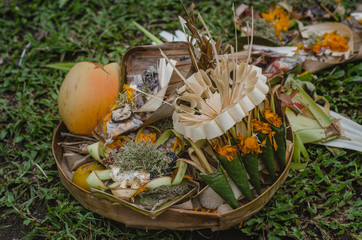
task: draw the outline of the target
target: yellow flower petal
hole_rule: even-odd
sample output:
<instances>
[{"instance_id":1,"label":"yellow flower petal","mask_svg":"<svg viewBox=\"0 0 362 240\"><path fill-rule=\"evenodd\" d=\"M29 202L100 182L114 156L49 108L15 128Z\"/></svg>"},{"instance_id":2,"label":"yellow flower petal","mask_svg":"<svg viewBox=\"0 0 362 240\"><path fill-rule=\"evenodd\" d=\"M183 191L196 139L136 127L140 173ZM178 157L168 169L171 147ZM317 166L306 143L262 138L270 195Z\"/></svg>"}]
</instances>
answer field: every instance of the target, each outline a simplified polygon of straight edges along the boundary
<instances>
[{"instance_id":1,"label":"yellow flower petal","mask_svg":"<svg viewBox=\"0 0 362 240\"><path fill-rule=\"evenodd\" d=\"M276 127L280 127L283 123L282 124L282 119L275 113L271 112L271 110L269 109L264 109L263 112L265 118L267 122L268 122Z\"/></svg>"},{"instance_id":2,"label":"yellow flower petal","mask_svg":"<svg viewBox=\"0 0 362 240\"><path fill-rule=\"evenodd\" d=\"M228 161L229 161L233 160L236 155L237 157L238 150L237 146L226 145L222 147L220 145L218 141L216 141L213 147L216 152L220 155L226 157L227 157Z\"/></svg>"},{"instance_id":3,"label":"yellow flower petal","mask_svg":"<svg viewBox=\"0 0 362 240\"><path fill-rule=\"evenodd\" d=\"M156 139L156 133L142 134L144 133L140 134L137 140L139 142L143 140L145 141L149 141L151 143L155 143Z\"/></svg>"}]
</instances>

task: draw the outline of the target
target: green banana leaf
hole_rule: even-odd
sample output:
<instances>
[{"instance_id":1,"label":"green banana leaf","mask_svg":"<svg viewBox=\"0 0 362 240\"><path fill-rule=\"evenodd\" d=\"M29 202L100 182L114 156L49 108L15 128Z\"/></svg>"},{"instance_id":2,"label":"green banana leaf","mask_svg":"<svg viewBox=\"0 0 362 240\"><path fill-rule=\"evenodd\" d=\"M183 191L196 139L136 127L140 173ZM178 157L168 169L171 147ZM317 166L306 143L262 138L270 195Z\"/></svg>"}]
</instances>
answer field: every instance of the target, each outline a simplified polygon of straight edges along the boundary
<instances>
[{"instance_id":1,"label":"green banana leaf","mask_svg":"<svg viewBox=\"0 0 362 240\"><path fill-rule=\"evenodd\" d=\"M291 164L291 168L295 170L301 170L305 168L307 166L310 159L309 160L309 155L298 133L293 133L294 137L294 145L293 158L294 162ZM301 162L301 155L302 153L305 159L307 161L304 163Z\"/></svg>"},{"instance_id":2,"label":"green banana leaf","mask_svg":"<svg viewBox=\"0 0 362 240\"><path fill-rule=\"evenodd\" d=\"M181 202L185 199L186 199L193 196L198 192L199 186L197 182L186 180L182 180L184 181L180 184L186 184L192 186L192 187L189 192L184 195L180 196L177 196L172 198L158 206L153 209L149 210L140 204L123 199L118 198L112 194L107 191L99 190L100 189L91 188L91 191L95 196L104 197L113 202L119 203L136 211L149 217L153 219L164 212L165 211L171 206Z\"/></svg>"},{"instance_id":3,"label":"green banana leaf","mask_svg":"<svg viewBox=\"0 0 362 240\"><path fill-rule=\"evenodd\" d=\"M239 156L235 156L230 162L227 158L227 157L219 155L220 154L215 153L215 154L225 170L236 185L238 188L249 201L253 200L252 192L251 192L246 172L244 167L241 162L241 160Z\"/></svg>"},{"instance_id":4,"label":"green banana leaf","mask_svg":"<svg viewBox=\"0 0 362 240\"><path fill-rule=\"evenodd\" d=\"M276 142L278 147L276 151L275 151L277 159L278 164L280 168L281 172L285 169L286 165L286 131L285 122L279 127L277 127L270 123L262 116L261 115L261 120L264 122L269 124L274 132L275 132L274 138Z\"/></svg>"},{"instance_id":5,"label":"green banana leaf","mask_svg":"<svg viewBox=\"0 0 362 240\"><path fill-rule=\"evenodd\" d=\"M258 155L254 153L248 153L250 154L246 154L242 159L243 162L246 170L250 178L249 177L249 181L259 195L261 194L260 178L259 173L258 159Z\"/></svg>"},{"instance_id":6,"label":"green banana leaf","mask_svg":"<svg viewBox=\"0 0 362 240\"><path fill-rule=\"evenodd\" d=\"M276 151L275 150L278 163L281 171L282 171L285 169L286 165L286 133L285 126L284 123L281 127L277 127L273 125L271 125L272 130L275 132L275 136L274 137L278 147Z\"/></svg>"},{"instance_id":7,"label":"green banana leaf","mask_svg":"<svg viewBox=\"0 0 362 240\"><path fill-rule=\"evenodd\" d=\"M201 178L221 197L234 209L238 208L240 206L234 195L230 185L226 177L223 169L220 165L217 170L214 174L204 174L200 173Z\"/></svg>"},{"instance_id":8,"label":"green banana leaf","mask_svg":"<svg viewBox=\"0 0 362 240\"><path fill-rule=\"evenodd\" d=\"M261 149L262 153L260 155L262 160L265 165L270 176L273 182L275 182L277 178L276 177L276 171L274 161L274 153L273 148L271 144L271 142L268 136L264 134L260 133L258 133L258 137L261 142L263 142L266 138L266 142L265 146L261 147Z\"/></svg>"},{"instance_id":9,"label":"green banana leaf","mask_svg":"<svg viewBox=\"0 0 362 240\"><path fill-rule=\"evenodd\" d=\"M157 44L163 44L163 42L154 35L147 30L139 24L137 22L133 21L132 23L141 31L146 35L149 39Z\"/></svg>"},{"instance_id":10,"label":"green banana leaf","mask_svg":"<svg viewBox=\"0 0 362 240\"><path fill-rule=\"evenodd\" d=\"M45 67L50 68L61 70L68 71L77 63L52 63L54 64L49 64L45 65Z\"/></svg>"}]
</instances>

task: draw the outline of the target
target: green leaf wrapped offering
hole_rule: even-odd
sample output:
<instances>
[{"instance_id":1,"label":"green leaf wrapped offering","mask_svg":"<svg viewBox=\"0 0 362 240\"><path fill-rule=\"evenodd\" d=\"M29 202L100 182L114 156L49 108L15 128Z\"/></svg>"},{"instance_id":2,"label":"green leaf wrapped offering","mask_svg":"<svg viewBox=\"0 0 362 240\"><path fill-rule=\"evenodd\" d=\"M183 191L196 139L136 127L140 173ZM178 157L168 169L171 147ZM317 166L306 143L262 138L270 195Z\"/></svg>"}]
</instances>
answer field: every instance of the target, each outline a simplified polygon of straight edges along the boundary
<instances>
[{"instance_id":1,"label":"green leaf wrapped offering","mask_svg":"<svg viewBox=\"0 0 362 240\"><path fill-rule=\"evenodd\" d=\"M234 182L239 189L243 194L249 201L253 200L252 192L251 192L246 172L244 167L241 162L240 154L238 150L237 146L226 145L221 147L218 141L216 141L213 147L216 152L216 156L230 177Z\"/></svg>"},{"instance_id":2,"label":"green leaf wrapped offering","mask_svg":"<svg viewBox=\"0 0 362 240\"><path fill-rule=\"evenodd\" d=\"M268 123L261 122L256 119L254 119L250 121L254 132L257 132L257 136L258 138L262 143L261 151L260 155L262 160L265 165L270 176L273 182L275 182L277 178L276 175L276 170L274 162L274 155L272 143L272 141L275 146L274 134L275 134Z\"/></svg>"},{"instance_id":3,"label":"green leaf wrapped offering","mask_svg":"<svg viewBox=\"0 0 362 240\"><path fill-rule=\"evenodd\" d=\"M286 133L285 124L283 124L282 119L275 113L268 109L264 109L263 112L264 118L270 125L272 129L275 133L274 137L277 146L275 150L278 163L281 171L285 170L286 164Z\"/></svg>"},{"instance_id":4,"label":"green leaf wrapped offering","mask_svg":"<svg viewBox=\"0 0 362 240\"><path fill-rule=\"evenodd\" d=\"M200 174L201 178L219 195L234 209L238 208L240 206L238 202L235 197L230 185L225 175L224 170L220 165L217 170L214 174Z\"/></svg>"},{"instance_id":5,"label":"green leaf wrapped offering","mask_svg":"<svg viewBox=\"0 0 362 240\"><path fill-rule=\"evenodd\" d=\"M243 157L243 162L248 173L250 178L249 180L251 184L259 195L261 194L260 178L259 173L258 154L260 154L261 153L260 146L255 136L252 136L248 137L244 140L243 141L241 134L238 138L240 141L239 145L244 156Z\"/></svg>"}]
</instances>

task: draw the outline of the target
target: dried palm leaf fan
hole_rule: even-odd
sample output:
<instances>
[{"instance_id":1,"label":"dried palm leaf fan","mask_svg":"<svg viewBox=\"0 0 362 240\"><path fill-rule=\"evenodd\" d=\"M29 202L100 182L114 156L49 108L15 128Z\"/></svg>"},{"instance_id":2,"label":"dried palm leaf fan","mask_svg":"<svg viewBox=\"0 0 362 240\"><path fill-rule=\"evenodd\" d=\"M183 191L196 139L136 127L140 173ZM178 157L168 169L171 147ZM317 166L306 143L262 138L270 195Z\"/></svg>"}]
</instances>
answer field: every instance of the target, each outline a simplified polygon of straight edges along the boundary
<instances>
[{"instance_id":1,"label":"dried palm leaf fan","mask_svg":"<svg viewBox=\"0 0 362 240\"><path fill-rule=\"evenodd\" d=\"M219 136L223 134L238 122L239 122L254 108L265 100L269 88L266 84L266 77L261 74L261 69L244 63L233 66L233 63L227 62L227 59L222 59L220 69L208 71L211 73L210 78L202 69L187 80L187 85L191 86L189 91L185 89L183 93L176 102L176 110L173 115L175 129L187 137L195 141L202 139L211 139ZM231 84L232 88L229 88L229 77L232 71L236 71L236 77ZM187 101L191 107L181 104ZM218 85L216 89L213 85Z\"/></svg>"},{"instance_id":2,"label":"dried palm leaf fan","mask_svg":"<svg viewBox=\"0 0 362 240\"><path fill-rule=\"evenodd\" d=\"M198 44L201 52L198 63L195 58L194 47L189 43L190 54L197 72L187 79L181 76L184 81L185 86L179 89L180 96L175 102L175 111L173 115L174 126L175 130L194 141L202 139L211 139L220 136L244 118L254 108L264 101L268 92L269 88L266 83L267 78L262 74L262 70L255 66L244 63L239 64L233 55L218 55L220 45L221 41L215 44L210 33L201 16L197 16L203 24L209 36L209 39L200 33L196 26L196 22L193 12L193 5L191 5L191 10L185 20L181 19L182 26L186 25L192 34L191 43L193 38L196 38ZM166 59L167 57L163 52L162 54Z\"/></svg>"}]
</instances>

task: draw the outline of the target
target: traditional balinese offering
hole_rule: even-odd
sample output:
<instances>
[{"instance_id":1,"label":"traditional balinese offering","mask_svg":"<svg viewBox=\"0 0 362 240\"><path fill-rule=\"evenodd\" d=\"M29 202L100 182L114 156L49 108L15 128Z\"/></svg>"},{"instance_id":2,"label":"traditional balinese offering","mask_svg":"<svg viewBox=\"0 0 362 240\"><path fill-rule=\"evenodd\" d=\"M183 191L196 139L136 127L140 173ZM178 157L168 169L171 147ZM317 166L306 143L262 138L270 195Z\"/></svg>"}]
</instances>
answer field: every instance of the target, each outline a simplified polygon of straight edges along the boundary
<instances>
[{"instance_id":1,"label":"traditional balinese offering","mask_svg":"<svg viewBox=\"0 0 362 240\"><path fill-rule=\"evenodd\" d=\"M192 7L186 18L180 18L182 28L191 32L188 43L168 43L157 46L145 46L132 49L126 53L120 67L120 84L115 86L117 93L110 102L98 104L100 116L96 116L95 124L87 125L87 132L77 131L69 125L72 121L62 115L63 121L56 131L53 141L53 150L62 183L83 206L101 215L137 228L188 230L207 228L214 230L226 229L241 223L261 209L270 199L287 178L293 150L293 138L289 123L285 118L278 94L263 73L263 69L253 64L250 47L247 55L240 56L231 46L229 54L221 52L221 41L214 41L202 17L197 16L204 28L198 28ZM82 75L85 83L92 80L92 69ZM82 113L82 102L73 102ZM71 69L70 73L75 74L78 70ZM87 66L99 66L87 62Z\"/></svg>"}]
</instances>

